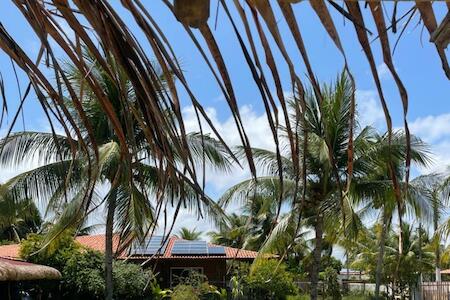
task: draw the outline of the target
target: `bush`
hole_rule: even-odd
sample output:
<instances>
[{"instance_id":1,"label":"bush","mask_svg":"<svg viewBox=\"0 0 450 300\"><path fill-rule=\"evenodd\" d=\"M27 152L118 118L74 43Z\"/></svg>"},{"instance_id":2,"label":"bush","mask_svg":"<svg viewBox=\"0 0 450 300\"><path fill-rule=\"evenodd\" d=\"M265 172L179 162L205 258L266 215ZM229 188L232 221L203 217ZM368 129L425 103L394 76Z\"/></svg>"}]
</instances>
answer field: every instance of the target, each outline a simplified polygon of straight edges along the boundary
<instances>
[{"instance_id":1,"label":"bush","mask_svg":"<svg viewBox=\"0 0 450 300\"><path fill-rule=\"evenodd\" d=\"M114 261L113 274L115 294L117 299L142 299L142 297L150 293L148 290L146 293L145 289L150 280L152 276L151 271L147 271L143 270L140 266L136 264L128 263L121 261Z\"/></svg>"},{"instance_id":2,"label":"bush","mask_svg":"<svg viewBox=\"0 0 450 300\"><path fill-rule=\"evenodd\" d=\"M21 243L20 256L30 262L51 266L56 268L61 271L63 277L61 288L64 294L64 299L103 299L105 290L104 267L104 255L100 252L84 248L75 241L71 232L67 232L62 234L47 247L42 249L44 239L43 235L31 234ZM113 270L114 290L114 297L117 299L142 299L149 295L152 291L144 292L145 287L151 278L151 271L145 271L138 265L133 264L120 261L115 261Z\"/></svg>"},{"instance_id":3,"label":"bush","mask_svg":"<svg viewBox=\"0 0 450 300\"><path fill-rule=\"evenodd\" d=\"M103 271L103 262L104 264L103 256L100 252L92 250L85 250L87 251L74 253L71 258L67 260L66 264L63 270L63 289L66 293L66 297L94 299L99 299L104 297L105 283Z\"/></svg>"},{"instance_id":4,"label":"bush","mask_svg":"<svg viewBox=\"0 0 450 300\"><path fill-rule=\"evenodd\" d=\"M276 260L265 260L258 263L251 274L247 276L246 280L247 289L250 289L245 293L255 297L255 299L285 299L289 295L295 295L298 290L294 283L293 274L292 274L286 270L286 265Z\"/></svg>"},{"instance_id":5,"label":"bush","mask_svg":"<svg viewBox=\"0 0 450 300\"><path fill-rule=\"evenodd\" d=\"M25 240L22 240L19 253L20 257L29 262L50 266L62 271L66 262L74 253L78 253L82 248L81 245L74 240L72 232L68 231L61 234L46 247L42 249L45 241L43 235L33 233L29 234Z\"/></svg>"},{"instance_id":6,"label":"bush","mask_svg":"<svg viewBox=\"0 0 450 300\"><path fill-rule=\"evenodd\" d=\"M179 300L190 299L195 300L199 299L206 300L212 300L227 299L227 294L225 289L219 290L215 286L208 284L207 277L202 274L195 272L191 272L188 277L184 277L178 278L179 283L173 290L171 295L171 299Z\"/></svg>"},{"instance_id":7,"label":"bush","mask_svg":"<svg viewBox=\"0 0 450 300\"><path fill-rule=\"evenodd\" d=\"M172 294L171 299L176 300L200 300L198 293L193 286L184 284L178 284L174 289Z\"/></svg>"},{"instance_id":8,"label":"bush","mask_svg":"<svg viewBox=\"0 0 450 300\"><path fill-rule=\"evenodd\" d=\"M308 295L296 295L294 296L289 296L288 295L287 300L310 300L310 296Z\"/></svg>"},{"instance_id":9,"label":"bush","mask_svg":"<svg viewBox=\"0 0 450 300\"><path fill-rule=\"evenodd\" d=\"M326 285L326 295L330 297L331 297L332 300L338 300L342 299L342 297L338 280L338 275L337 271L333 268L331 267L327 267L323 273L323 278L324 282Z\"/></svg>"}]
</instances>

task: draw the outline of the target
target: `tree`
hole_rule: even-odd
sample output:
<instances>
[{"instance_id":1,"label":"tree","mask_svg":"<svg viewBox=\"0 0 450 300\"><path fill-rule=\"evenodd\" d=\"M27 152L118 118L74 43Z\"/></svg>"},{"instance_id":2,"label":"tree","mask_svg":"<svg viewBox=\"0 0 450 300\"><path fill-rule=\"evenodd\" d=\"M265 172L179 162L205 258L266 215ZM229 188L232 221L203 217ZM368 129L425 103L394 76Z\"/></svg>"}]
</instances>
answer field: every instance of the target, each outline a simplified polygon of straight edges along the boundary
<instances>
[{"instance_id":1,"label":"tree","mask_svg":"<svg viewBox=\"0 0 450 300\"><path fill-rule=\"evenodd\" d=\"M182 206L195 211L201 216L206 215L219 221L223 214L222 210L181 170L174 176L165 176L155 161L161 158L145 137L149 134L139 125L140 119L136 115L127 113L123 106L124 96L127 104L131 107L141 100L135 92L132 84L122 69L111 59L110 69L105 70L98 60L88 53L84 53L84 59L89 66L90 74L101 84L102 92L106 96L119 120L122 130L127 133L127 142L137 153L135 159L125 158L113 125L104 111L97 91L90 89L85 76L73 65L67 65L64 71L68 81L67 88L74 88L81 99L81 106L85 114L79 114L79 108L67 98L67 106L71 116L77 125L73 130L78 132L87 140L74 140L81 147L85 147L94 141L98 147L87 153L73 148L74 142L72 137L40 132L21 132L13 134L0 142L0 165L18 165L30 159L37 159L41 163L40 167L18 175L5 183L3 189L17 201L30 198L48 200L47 209L56 215L57 221L49 233L48 242L69 227L79 228L86 218L86 214L102 204L106 206L106 241L105 256L106 298L112 299L113 291L113 273L112 269L113 253L112 241L114 229L119 230L122 241L130 242L134 238L142 240L156 224L157 214L169 199L178 211ZM196 163L200 165L204 162L220 170L228 170L229 162L223 144L208 136L195 133L184 134L178 139L186 138L187 147ZM166 146L172 148L171 156L182 163L185 158L174 143ZM101 199L94 190L100 185L107 185L109 189L105 197ZM159 192L164 186L163 195ZM111 70L115 77L111 78ZM67 97L71 96L67 91Z\"/></svg>"},{"instance_id":2,"label":"tree","mask_svg":"<svg viewBox=\"0 0 450 300\"><path fill-rule=\"evenodd\" d=\"M430 215L432 201L425 197L426 191L414 184L401 181L405 176L406 163L404 157L406 153L406 137L401 131L393 132L390 142L387 134L382 135L374 134L373 147L366 153L370 158L371 171L367 173L364 177L356 179L358 183L353 185L354 189L353 195L356 204L365 206L361 211L379 210L379 214L380 230L377 239L379 243L376 274L375 279L376 283L375 292L375 297L378 298L381 284L382 276L386 234L390 230L394 215L397 214L400 223L399 228L399 235L401 238L403 229L402 220L404 214L409 213L418 217L423 217ZM428 146L415 136L412 136L410 147L411 157L412 163L419 166L427 166L430 160ZM392 183L392 171L399 182L401 193L401 202L398 201L397 191ZM398 246L400 253L402 248L401 239L400 237Z\"/></svg>"},{"instance_id":3,"label":"tree","mask_svg":"<svg viewBox=\"0 0 450 300\"><path fill-rule=\"evenodd\" d=\"M256 162L267 175L258 177L256 181L252 179L240 183L228 190L221 199L221 204L226 206L231 200L250 201L253 195L269 196L278 206L285 205L289 206L289 212L281 219L277 219L261 250L270 249L282 239L291 241L286 247L291 247L303 226L312 227L315 233L312 267L310 271L311 289L311 299L317 299L317 285L325 233L329 232L330 237L342 235L349 237L356 237L357 231L363 227L355 207L360 199L370 199L374 192L385 193L387 187L393 186L390 177L381 180L374 175L379 169L386 170L386 162L394 157L399 166L393 171L399 171L398 177L404 169L404 157L406 157L406 136L401 132L396 132L388 143L388 134L379 136L370 126L359 130L356 123L349 122L352 117L351 102L355 92L346 74L342 73L333 85L323 86L320 100L313 91L306 91L306 104L305 119L295 113L302 110L300 101L296 98L291 102L292 114L291 126L297 126L298 145L303 145L306 139L306 152L300 152L298 158L286 156L281 156L282 168L279 168L279 160L276 153L261 149L253 149L253 154ZM427 148L418 138L411 136L412 160L424 165L428 162L426 154ZM294 161L306 160L306 186L302 186L303 181L295 175L296 166ZM352 160L352 174L351 179L348 170L348 160ZM351 131L357 133L352 139ZM278 177L283 174L283 183ZM351 146L352 157L349 156ZM405 212L401 209L400 216Z\"/></svg>"},{"instance_id":4,"label":"tree","mask_svg":"<svg viewBox=\"0 0 450 300\"><path fill-rule=\"evenodd\" d=\"M218 224L218 231L214 231L208 232L212 243L221 245L226 246L238 248L240 249L244 247L245 240L248 234L247 229L247 223L248 217L245 215L237 215L236 213L232 213L227 216L225 222Z\"/></svg>"},{"instance_id":5,"label":"tree","mask_svg":"<svg viewBox=\"0 0 450 300\"><path fill-rule=\"evenodd\" d=\"M13 241L20 243L21 239L25 238L28 233L38 232L42 224L40 213L34 202L29 199L25 199L24 201L16 202L10 197L3 199L0 195L0 241Z\"/></svg>"},{"instance_id":6,"label":"tree","mask_svg":"<svg viewBox=\"0 0 450 300\"><path fill-rule=\"evenodd\" d=\"M432 244L434 249L435 259L435 281L441 281L441 236L440 227L442 224L442 219L445 212L445 206L448 202L449 195L448 191L447 182L442 174L432 173L434 174L423 175L416 178L412 181L412 184L422 191L421 196L432 204L432 225L434 233L433 242Z\"/></svg>"},{"instance_id":7,"label":"tree","mask_svg":"<svg viewBox=\"0 0 450 300\"><path fill-rule=\"evenodd\" d=\"M424 230L419 228L415 230L411 225L404 223L402 244L404 252L400 252L398 247L399 237L399 231L395 231L391 229L387 232L385 240L385 246L386 252L383 261L385 271L383 274L383 282L387 283L392 285L394 294L406 297L416 284L419 277L422 272L429 272L433 270L434 260L434 254L430 245L431 241ZM377 224L358 239L353 248L353 252L357 254L351 265L354 268L365 271L373 277L375 277L376 273L377 258L380 246L377 240L378 231L380 231L381 224Z\"/></svg>"},{"instance_id":8,"label":"tree","mask_svg":"<svg viewBox=\"0 0 450 300\"><path fill-rule=\"evenodd\" d=\"M195 228L191 230L190 229L186 227L182 227L178 232L177 237L178 237L185 240L197 240L201 237L202 233L201 231L196 231L196 229Z\"/></svg>"},{"instance_id":9,"label":"tree","mask_svg":"<svg viewBox=\"0 0 450 300\"><path fill-rule=\"evenodd\" d=\"M317 287L325 226L325 220L336 220L335 216L340 216L348 206L343 200L344 187L347 176L349 139L351 130L356 130L351 126L351 103L354 91L347 75L343 72L332 86L323 86L321 91L322 99L318 99L313 91L307 91L305 95L306 102L305 121L300 115L295 113L302 110L300 101L297 96L291 103L292 116L291 122L297 132L298 140L298 145L303 145L306 139L307 145L306 152L300 153L298 157L281 156L282 168L279 167L277 153L261 149L253 149L253 156L259 166L266 172L268 176L260 177L255 181L251 179L238 184L225 193L220 202L225 205L235 198L245 202L251 195L269 195L280 206L284 203L290 207L290 212L281 220L277 220L272 226L271 232L265 243L268 248L281 238L294 240L301 227L298 220L304 218L308 225L313 227L315 232L315 241L312 268L310 273L311 287L311 298L315 300L318 294ZM365 172L364 157L363 152L367 146L367 141L371 132L368 128L360 132L353 142L355 176ZM296 167L295 162L306 159L306 186L301 186L301 179L296 176ZM283 175L283 183L278 179L281 171Z\"/></svg>"}]
</instances>

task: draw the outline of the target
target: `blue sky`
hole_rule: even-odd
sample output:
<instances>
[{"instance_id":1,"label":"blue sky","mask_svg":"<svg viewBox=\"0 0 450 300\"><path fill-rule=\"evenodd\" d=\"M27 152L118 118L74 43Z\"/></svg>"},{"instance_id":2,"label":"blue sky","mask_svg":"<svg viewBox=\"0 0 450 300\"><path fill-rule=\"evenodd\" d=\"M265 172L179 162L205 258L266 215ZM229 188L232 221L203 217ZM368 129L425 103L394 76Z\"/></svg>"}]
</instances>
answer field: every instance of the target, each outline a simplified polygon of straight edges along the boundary
<instances>
[{"instance_id":1,"label":"blue sky","mask_svg":"<svg viewBox=\"0 0 450 300\"><path fill-rule=\"evenodd\" d=\"M410 111L408 117L412 131L431 144L432 148L435 153L435 165L425 170L414 170L414 175L444 169L450 162L448 154L450 150L450 85L441 68L441 64L433 44L428 42L429 38L428 32L420 25L414 28L418 21L418 16L416 15L400 41L393 59L398 72L408 90ZM230 118L229 109L217 85L213 80L205 64L181 26L163 4L159 1L144 1L150 12L160 24L174 48L194 92L202 104L206 107L227 141L233 144L238 143L237 134ZM254 146L272 148L272 143L265 117L261 99L233 33L221 9L219 15L217 28L214 32L234 82L239 106L243 107L244 122ZM356 38L353 25L331 10L342 40L352 73L356 79L357 95L361 123L374 125L383 131L384 119L368 64ZM331 82L343 68L343 59L320 24L318 19L307 2L303 1L294 7L314 71L321 82ZM39 48L39 42L19 12L10 1L0 1L0 22L30 55L35 58ZM402 109L398 91L392 78L383 63L378 41L373 41L373 47L376 60L391 114L396 127L402 127ZM12 119L19 96L16 82L9 58L0 51L0 68L6 88L10 106L9 120ZM209 172L207 190L215 199L230 185L248 176L248 170L235 170L233 174L218 174ZM34 95L31 95L26 102L24 112L25 129L30 130L48 130L48 125ZM282 18L278 12L279 25L288 50L292 55L298 74L305 74L302 60ZM113 4L140 41L146 46L144 37L133 21L129 13L120 6L120 1L114 0ZM188 100L185 96L183 103L188 129L196 129ZM0 183L22 170L32 167L31 162L30 165L15 169L0 170ZM447 11L444 3L434 3L438 19L440 21ZM287 66L278 65L285 84L289 81ZM411 7L411 3L399 2L399 17ZM20 85L23 93L27 83L26 77L18 70ZM210 25L214 28L215 6L216 1L212 1ZM369 16L367 27L376 32L375 28ZM14 130L23 130L21 119ZM0 130L0 137L5 134L7 123ZM280 52L274 50L276 58L281 62ZM397 38L391 35L391 48ZM386 3L386 11L391 11L390 3ZM205 224L199 224L198 228L206 228ZM70 36L70 29L66 25L67 32ZM287 83L284 88L289 92ZM264 54L260 48L261 58ZM405 25L403 20L399 26Z\"/></svg>"}]
</instances>

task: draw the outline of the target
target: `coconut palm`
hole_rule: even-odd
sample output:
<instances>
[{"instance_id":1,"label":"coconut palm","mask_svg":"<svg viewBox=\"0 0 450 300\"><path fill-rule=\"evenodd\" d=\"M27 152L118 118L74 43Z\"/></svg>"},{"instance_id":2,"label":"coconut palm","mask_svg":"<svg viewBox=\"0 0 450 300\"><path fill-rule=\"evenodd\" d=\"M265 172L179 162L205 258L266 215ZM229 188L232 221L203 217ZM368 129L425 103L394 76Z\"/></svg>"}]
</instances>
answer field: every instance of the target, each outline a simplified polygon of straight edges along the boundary
<instances>
[{"instance_id":1,"label":"coconut palm","mask_svg":"<svg viewBox=\"0 0 450 300\"><path fill-rule=\"evenodd\" d=\"M294 100L291 104L292 112L292 123L297 129L297 133L300 146L307 139L307 152L299 154L306 159L307 175L306 187L299 187L298 179L295 174L294 158L287 156L282 157L283 169L283 184L279 179L279 171L276 154L270 151L259 149L253 149L253 153L256 163L268 174L256 180L251 179L240 183L225 193L221 200L222 205L227 205L232 199L244 201L251 195L269 195L276 200L280 199L284 202L276 205L288 205L290 212L280 220L276 220L272 227L272 233L266 240L267 245L273 242L289 231L291 239L295 237L301 226L291 226L299 223L300 215L315 229L315 244L313 252L313 262L310 274L311 286L311 299L317 299L317 291L318 275L322 250L325 221L329 220L328 216L340 214L343 209L343 187L347 176L348 158L348 142L350 135L351 103L354 91L346 74L342 73L332 86L322 86L322 99L321 104L312 91L306 93L307 108L305 113L306 123L300 122L300 116L294 112L302 111L299 102ZM362 130L354 141L354 174L358 175L367 171L364 154L370 130ZM298 201L304 188L306 193L304 200Z\"/></svg>"},{"instance_id":2,"label":"coconut palm","mask_svg":"<svg viewBox=\"0 0 450 300\"><path fill-rule=\"evenodd\" d=\"M192 230L186 227L183 227L178 231L177 236L178 237L185 240L197 240L201 237L202 233L201 231L197 231L195 228L193 229Z\"/></svg>"},{"instance_id":3,"label":"coconut palm","mask_svg":"<svg viewBox=\"0 0 450 300\"><path fill-rule=\"evenodd\" d=\"M441 230L446 230L446 222L443 224L443 217L446 211L446 204L448 204L449 197L448 188L448 180L446 180L444 174L434 173L431 174L423 175L416 178L411 183L423 191L421 195L430 202L432 206L432 226L434 234L432 246L434 247L435 259L435 281L441 281L440 265L441 263L441 238L442 234Z\"/></svg>"},{"instance_id":4,"label":"coconut palm","mask_svg":"<svg viewBox=\"0 0 450 300\"><path fill-rule=\"evenodd\" d=\"M26 237L27 233L38 232L41 226L42 220L39 211L34 202L29 199L23 200L25 201L15 202L12 198L2 199L0 198L0 241L13 241L20 243L21 239Z\"/></svg>"},{"instance_id":5,"label":"coconut palm","mask_svg":"<svg viewBox=\"0 0 450 300\"><path fill-rule=\"evenodd\" d=\"M123 71L114 62L110 66L114 73L114 81L92 55L85 53L84 57L92 75L101 85L119 120L123 130L127 133L127 141L138 159L124 159L117 137L111 123L103 110L95 92L89 89L77 68L72 65L66 65L65 73L70 85L80 97L85 116L79 114L69 99L66 104L72 117L76 122L86 140L74 140L70 137L42 132L21 132L13 134L0 142L3 150L0 154L0 165L16 166L30 160L36 160L40 166L16 176L5 183L2 188L2 193L14 197L15 201L31 198L47 202L47 213L56 216L56 223L49 232L49 237L54 237L67 228L82 225L88 213L103 205L106 209L106 246L105 250L106 298L112 299L113 288L112 283L113 231L119 232L121 244L125 246L135 238L142 240L157 224L158 216L166 204L173 205L178 212L183 207L218 220L223 216L222 210L195 185L181 170L177 176L181 179L174 183L170 176L161 178L160 164L154 162L160 158L153 153L145 137L149 133L144 131L134 116L128 113L123 106L123 95L127 95L126 103L131 107L139 100L130 82ZM203 162L223 171L228 168L228 161L223 147L211 137L190 132L187 136L188 149L200 167ZM74 142L81 147L88 147L93 135L97 146L88 151L79 151L73 148ZM106 196L100 197L91 187L103 187L108 189ZM181 155L174 146L172 154L175 158ZM154 194L165 186L164 194ZM98 148L98 154L93 150Z\"/></svg>"},{"instance_id":6,"label":"coconut palm","mask_svg":"<svg viewBox=\"0 0 450 300\"><path fill-rule=\"evenodd\" d=\"M411 225L404 223L402 244L403 242L403 251L400 253L398 245L400 239L398 230L395 232L392 228L387 232L385 240L385 247L386 251L383 263L386 271L383 275L383 281L392 284L395 295L406 296L416 284L418 278L422 272L428 272L433 269L434 259L434 254L430 244L431 240L427 236L426 232L420 228L414 229ZM378 223L372 228L365 231L353 245L352 250L356 254L351 264L352 268L365 271L373 277L376 272L377 259L379 250L379 244L376 240L380 233L382 224Z\"/></svg>"},{"instance_id":7,"label":"coconut palm","mask_svg":"<svg viewBox=\"0 0 450 300\"><path fill-rule=\"evenodd\" d=\"M277 221L263 248L270 248L269 244L275 243L280 236L288 234L293 240L301 226L294 226L301 217L304 225L315 229L315 244L313 252L313 267L310 273L312 299L317 299L317 285L323 242L324 232L328 231L330 237L339 235L356 236L356 231L363 226L356 210L360 199L371 199L374 194L383 192L393 184L388 177L381 180L372 174L380 168L386 169L385 162L394 157L398 162L399 173L406 154L406 143L405 136L401 131L394 133L389 145L387 135L380 136L370 127L362 128L353 139L353 177L347 194L344 190L348 180L348 154L350 131L357 132L357 126L350 128L351 103L354 91L344 72L332 86L323 86L321 104L312 91L306 92L306 125L293 113L292 123L297 125L300 146L307 132L307 152L299 155L305 158L307 167L306 171L307 177L304 201L299 201L303 189L295 176L295 160L288 156L282 157L283 169L278 168L276 154L270 151L259 149L252 149L255 160L267 175L245 181L238 184L225 193L221 200L222 205L226 205L232 200L244 201L253 195L271 195L274 200L282 199L282 203L276 204L289 206L289 213L282 219ZM411 137L412 159L423 165L428 162L426 146L416 137ZM301 110L298 101L293 101L291 105L293 112ZM283 173L283 186L278 176L281 169Z\"/></svg>"},{"instance_id":8,"label":"coconut palm","mask_svg":"<svg viewBox=\"0 0 450 300\"><path fill-rule=\"evenodd\" d=\"M227 215L226 222L219 224L217 231L212 231L207 233L211 239L212 243L221 245L226 246L238 248L244 248L244 244L246 240L248 233L247 228L248 220L248 216L244 215L237 215L236 213L232 213Z\"/></svg>"},{"instance_id":9,"label":"coconut palm","mask_svg":"<svg viewBox=\"0 0 450 300\"><path fill-rule=\"evenodd\" d=\"M414 184L410 184L400 181L399 185L402 191L408 191L402 196L402 201L399 207L395 189L392 183L392 170L396 178L400 179L404 178L405 174L406 137L400 130L392 134L390 142L387 134L382 135L374 134L371 149L365 153L370 159L371 172L366 173L365 177L356 178L353 187L352 195L355 203L365 206L364 210L376 210L380 212L379 217L380 228L378 240L379 242L376 273L375 280L376 278L375 298L379 297L383 268L383 259L384 255L386 234L390 230L394 214L397 214L400 224L405 214L410 216L425 217L430 216L432 207L432 201L425 197L425 191ZM411 160L413 164L420 166L426 166L430 162L428 146L416 137L412 136L411 143ZM399 226L399 235L401 238L403 226ZM401 252L402 244L399 244L399 251Z\"/></svg>"}]
</instances>

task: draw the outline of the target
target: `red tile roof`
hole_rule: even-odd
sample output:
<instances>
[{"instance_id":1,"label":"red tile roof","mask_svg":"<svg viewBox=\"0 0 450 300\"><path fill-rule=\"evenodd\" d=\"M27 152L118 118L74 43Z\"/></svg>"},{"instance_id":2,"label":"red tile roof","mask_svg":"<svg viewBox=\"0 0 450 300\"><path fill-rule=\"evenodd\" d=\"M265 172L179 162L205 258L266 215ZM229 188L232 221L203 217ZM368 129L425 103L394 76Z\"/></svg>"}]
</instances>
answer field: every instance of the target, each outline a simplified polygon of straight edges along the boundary
<instances>
[{"instance_id":1,"label":"red tile roof","mask_svg":"<svg viewBox=\"0 0 450 300\"><path fill-rule=\"evenodd\" d=\"M224 247L226 255L209 255L205 256L191 255L172 255L172 249L174 244L176 240L182 240L177 237L174 236L170 237L166 248L162 256L155 256L154 260L155 259L239 259L237 260L255 259L259 252L229 247ZM122 253L121 258L136 259L148 259L150 256L133 255L128 257ZM222 247L222 246L209 243L208 246L211 247Z\"/></svg>"},{"instance_id":2,"label":"red tile roof","mask_svg":"<svg viewBox=\"0 0 450 300\"><path fill-rule=\"evenodd\" d=\"M224 247L226 255L218 256L193 256L189 255L181 256L175 256L171 255L173 244L178 238L173 236L169 240L167 247L163 255L155 258L164 259L237 259L252 259L257 258L258 252L228 247ZM103 252L105 248L105 234L97 234L99 235L78 236L76 239L80 244L86 247ZM19 250L19 244L14 244L10 245L6 245L0 246L0 257L16 259L20 259ZM146 259L150 256L128 256L125 252L118 256L121 259ZM118 236L115 236L113 243L113 248L117 250L118 244ZM219 245L209 244L210 247L220 247Z\"/></svg>"},{"instance_id":3,"label":"red tile roof","mask_svg":"<svg viewBox=\"0 0 450 300\"><path fill-rule=\"evenodd\" d=\"M0 257L6 258L15 259L19 258L19 244L13 244L9 245L6 245L0 246Z\"/></svg>"}]
</instances>

